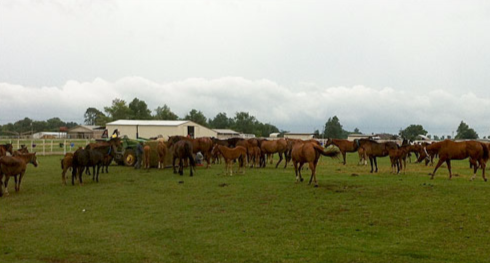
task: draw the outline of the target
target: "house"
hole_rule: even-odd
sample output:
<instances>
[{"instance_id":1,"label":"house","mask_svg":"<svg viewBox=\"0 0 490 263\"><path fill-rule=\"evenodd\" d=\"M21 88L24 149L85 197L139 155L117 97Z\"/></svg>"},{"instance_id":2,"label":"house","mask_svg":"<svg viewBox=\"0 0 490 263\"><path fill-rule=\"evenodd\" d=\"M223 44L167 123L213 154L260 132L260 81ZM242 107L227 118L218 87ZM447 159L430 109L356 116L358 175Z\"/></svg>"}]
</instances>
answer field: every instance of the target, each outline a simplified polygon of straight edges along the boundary
<instances>
[{"instance_id":1,"label":"house","mask_svg":"<svg viewBox=\"0 0 490 263\"><path fill-rule=\"evenodd\" d=\"M140 138L152 138L162 136L166 138L177 135L182 136L189 136L194 138L203 137L218 137L218 132L193 122L185 120L118 120L106 124L106 128L108 131L109 137L116 129L119 133L119 136L126 136L131 139Z\"/></svg>"},{"instance_id":2,"label":"house","mask_svg":"<svg viewBox=\"0 0 490 263\"><path fill-rule=\"evenodd\" d=\"M102 136L104 129L104 127L96 126L84 125L80 125L67 130L69 131L67 131L68 138L75 139L100 139Z\"/></svg>"},{"instance_id":3,"label":"house","mask_svg":"<svg viewBox=\"0 0 490 263\"><path fill-rule=\"evenodd\" d=\"M314 135L313 133L285 133L284 136L284 138L296 139L307 140L313 139Z\"/></svg>"},{"instance_id":4,"label":"house","mask_svg":"<svg viewBox=\"0 0 490 263\"><path fill-rule=\"evenodd\" d=\"M220 139L226 139L234 137L240 137L240 133L237 132L230 129L213 129L216 133L217 131L217 138Z\"/></svg>"}]
</instances>

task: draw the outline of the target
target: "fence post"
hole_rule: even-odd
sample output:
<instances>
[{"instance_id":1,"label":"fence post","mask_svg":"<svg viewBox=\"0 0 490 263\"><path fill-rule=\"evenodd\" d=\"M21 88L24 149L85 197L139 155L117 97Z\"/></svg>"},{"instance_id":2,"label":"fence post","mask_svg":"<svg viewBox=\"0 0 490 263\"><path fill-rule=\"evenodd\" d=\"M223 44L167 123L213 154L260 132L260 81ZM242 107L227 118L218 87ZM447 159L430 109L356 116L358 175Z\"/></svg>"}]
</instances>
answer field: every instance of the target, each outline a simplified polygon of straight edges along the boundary
<instances>
[{"instance_id":1,"label":"fence post","mask_svg":"<svg viewBox=\"0 0 490 263\"><path fill-rule=\"evenodd\" d=\"M63 149L63 154L66 155L66 139L64 140Z\"/></svg>"}]
</instances>

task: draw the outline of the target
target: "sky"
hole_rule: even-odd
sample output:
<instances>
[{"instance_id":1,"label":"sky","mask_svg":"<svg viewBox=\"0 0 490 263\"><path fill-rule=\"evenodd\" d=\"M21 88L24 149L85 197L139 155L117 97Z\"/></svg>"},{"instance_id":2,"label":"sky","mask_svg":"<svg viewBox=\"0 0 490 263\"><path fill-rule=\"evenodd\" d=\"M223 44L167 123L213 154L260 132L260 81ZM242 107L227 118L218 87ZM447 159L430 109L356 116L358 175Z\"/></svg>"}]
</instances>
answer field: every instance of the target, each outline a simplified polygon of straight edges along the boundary
<instances>
[{"instance_id":1,"label":"sky","mask_svg":"<svg viewBox=\"0 0 490 263\"><path fill-rule=\"evenodd\" d=\"M366 134L387 132L395 134L412 124L422 125L431 135L452 135L463 120L482 137L490 134L490 1L399 1L395 0L351 1L229 1L69 0L58 1L40 0L0 0L0 125L23 119L46 120L57 116L67 122L83 123L85 110L92 106L102 111L117 98L130 102L135 98L145 101L153 112L157 107L166 105L181 118L194 109L202 111L209 119L224 111L231 118L238 112L248 112L261 122L273 124L281 130L296 132L322 131L328 118L337 116L344 129L352 131L356 128Z\"/></svg>"}]
</instances>

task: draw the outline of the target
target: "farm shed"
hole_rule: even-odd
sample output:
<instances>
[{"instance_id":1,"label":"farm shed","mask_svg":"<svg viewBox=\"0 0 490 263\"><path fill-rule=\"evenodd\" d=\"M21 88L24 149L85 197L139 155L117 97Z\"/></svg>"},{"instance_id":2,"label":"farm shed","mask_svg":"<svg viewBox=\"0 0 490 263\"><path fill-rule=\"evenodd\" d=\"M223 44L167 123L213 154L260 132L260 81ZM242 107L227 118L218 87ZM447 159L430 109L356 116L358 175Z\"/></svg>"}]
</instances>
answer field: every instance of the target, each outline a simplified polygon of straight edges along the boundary
<instances>
[{"instance_id":1,"label":"farm shed","mask_svg":"<svg viewBox=\"0 0 490 263\"><path fill-rule=\"evenodd\" d=\"M286 133L285 135L284 133L284 138L294 139L298 139L305 140L313 139L313 133Z\"/></svg>"},{"instance_id":2,"label":"farm shed","mask_svg":"<svg viewBox=\"0 0 490 263\"><path fill-rule=\"evenodd\" d=\"M217 138L220 139L226 139L236 137L240 137L240 133L237 132L230 129L215 129L213 130L217 132Z\"/></svg>"},{"instance_id":3,"label":"farm shed","mask_svg":"<svg viewBox=\"0 0 490 263\"><path fill-rule=\"evenodd\" d=\"M165 139L169 136L179 135L182 136L190 136L195 138L200 137L217 137L217 132L191 121L183 120L118 120L106 124L106 129L108 130L109 136L117 129L119 132L119 136L126 136L131 139L142 138L153 138L162 135Z\"/></svg>"},{"instance_id":4,"label":"farm shed","mask_svg":"<svg viewBox=\"0 0 490 263\"><path fill-rule=\"evenodd\" d=\"M68 130L67 135L68 133L68 138L77 139L100 139L104 130L103 127L97 126L83 125L79 125Z\"/></svg>"}]
</instances>

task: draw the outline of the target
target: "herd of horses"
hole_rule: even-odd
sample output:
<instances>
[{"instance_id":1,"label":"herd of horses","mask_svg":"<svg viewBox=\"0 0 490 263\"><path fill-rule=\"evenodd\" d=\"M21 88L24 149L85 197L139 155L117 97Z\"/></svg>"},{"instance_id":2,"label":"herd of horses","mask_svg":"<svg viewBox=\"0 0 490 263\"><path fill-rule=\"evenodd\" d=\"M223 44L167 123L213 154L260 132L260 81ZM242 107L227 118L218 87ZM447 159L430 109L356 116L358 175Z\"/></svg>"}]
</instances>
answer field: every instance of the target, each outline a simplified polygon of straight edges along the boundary
<instances>
[{"instance_id":1,"label":"herd of horses","mask_svg":"<svg viewBox=\"0 0 490 263\"><path fill-rule=\"evenodd\" d=\"M413 144L406 140L400 145L392 141L380 142L370 139L360 139L352 141L341 139L328 139L323 146L315 139L307 140L283 139L271 140L256 138L247 139L239 138L232 138L224 140L205 137L195 139L182 136L170 136L166 142L158 141L157 151L159 156L158 169L165 168L164 158L168 152L172 154L173 158L172 162L173 172L183 175L185 167L189 167L190 177L194 175L196 164L195 156L199 151L202 155L207 168L214 162L224 159L225 164L225 174L232 175L234 163L238 163L238 172L244 173L245 166L260 168L266 167L267 162L272 164L272 154L278 154L279 159L275 165L276 169L284 159L284 168L292 161L295 170L296 182L303 181L301 173L303 167L306 163L311 173L309 184L313 183L317 187L316 170L320 156L336 157L339 153L343 156L342 163L346 165L346 153L357 152L359 156L359 164L367 165L368 158L371 166L371 173L378 171L377 158L389 156L391 165L392 173L399 173L406 170L406 161L413 153L417 158L417 163L425 161L426 166L436 155L439 159L431 175L432 180L441 164L446 163L449 173L449 178L452 178L451 160L460 160L469 158L470 166L473 170L473 181L479 168L482 170L482 177L486 182L485 170L489 155L490 144L477 141L463 141L459 142L448 140L431 143ZM62 183L66 185L66 172L72 168L72 186L77 179L81 186L84 172L89 174L92 166L92 181L99 182L100 167L103 173L108 173L108 168L114 157L117 149L121 144L121 140L117 137L105 142L90 143L84 148L80 148L73 153L67 153L61 161L62 175ZM29 153L25 147L14 151L12 144L0 145L0 183L1 187L0 196L8 193L8 183L10 176L15 178L15 191L19 191L23 176L29 163L37 167L36 153ZM150 169L149 158L150 153L149 146L145 146L144 153L145 158L144 167ZM337 147L335 151L327 150L332 146Z\"/></svg>"}]
</instances>

